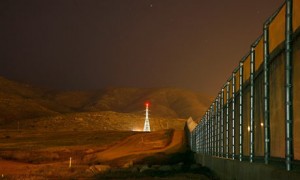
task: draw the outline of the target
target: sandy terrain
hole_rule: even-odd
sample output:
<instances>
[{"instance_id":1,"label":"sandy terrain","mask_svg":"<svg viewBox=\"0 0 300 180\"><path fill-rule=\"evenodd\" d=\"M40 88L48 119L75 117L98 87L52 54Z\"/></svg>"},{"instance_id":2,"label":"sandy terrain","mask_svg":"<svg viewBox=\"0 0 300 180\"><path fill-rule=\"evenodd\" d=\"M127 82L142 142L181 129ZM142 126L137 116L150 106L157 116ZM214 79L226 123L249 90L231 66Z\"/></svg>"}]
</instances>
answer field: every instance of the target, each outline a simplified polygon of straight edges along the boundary
<instances>
[{"instance_id":1,"label":"sandy terrain","mask_svg":"<svg viewBox=\"0 0 300 180\"><path fill-rule=\"evenodd\" d=\"M159 132L151 133L138 134L131 136L127 138L123 141L102 152L97 153L85 156L85 162L93 162L102 163L113 162L119 165L123 165L121 163L131 162L135 163L135 162L144 158L148 156L154 156L158 153L168 155L170 154L184 152L185 148L184 143L184 136L183 131L170 131L168 132L163 131ZM119 160L119 163L116 162Z\"/></svg>"},{"instance_id":2,"label":"sandy terrain","mask_svg":"<svg viewBox=\"0 0 300 180\"><path fill-rule=\"evenodd\" d=\"M65 152L67 148L69 154L61 156L51 161L48 160L44 162L26 163L27 159L22 159L21 157L25 158L28 156L19 153L17 146L18 146L17 142L14 146L14 151L11 147L11 154L15 153L15 157L20 159L15 160L5 159L0 160L0 177L2 174L9 179L27 179L66 178L84 178L91 177L95 175L87 170L92 164L108 164L111 166L123 166L129 163L137 163L145 158L154 157L158 154L160 155L167 156L174 153L181 152L185 150L183 131L166 130L164 131L159 131L148 133L129 133L127 136L123 135L123 140L112 139L113 133L109 133L109 137L101 136L101 139L96 139L96 141L107 141L106 144L100 144L98 146L92 146L89 144L84 144L85 139L82 139L79 144L70 144L64 148L54 144L53 147L44 148L39 146L39 151L45 151L42 153L38 154L39 158L45 158L41 157L56 152L59 156L61 153L56 151L63 148ZM67 159L67 155L73 156L74 158L72 162L72 168L69 168L69 162ZM31 146L23 149L24 153L33 151ZM115 136L120 136L120 132L116 134ZM80 150L79 146L81 142L82 146ZM34 156L35 152L29 155ZM105 147L101 151L101 146ZM32 157L32 159L37 159L37 157ZM74 136L76 139L76 136L81 137L78 135ZM94 141L89 143L94 144ZM11 141L15 141L13 138Z\"/></svg>"}]
</instances>

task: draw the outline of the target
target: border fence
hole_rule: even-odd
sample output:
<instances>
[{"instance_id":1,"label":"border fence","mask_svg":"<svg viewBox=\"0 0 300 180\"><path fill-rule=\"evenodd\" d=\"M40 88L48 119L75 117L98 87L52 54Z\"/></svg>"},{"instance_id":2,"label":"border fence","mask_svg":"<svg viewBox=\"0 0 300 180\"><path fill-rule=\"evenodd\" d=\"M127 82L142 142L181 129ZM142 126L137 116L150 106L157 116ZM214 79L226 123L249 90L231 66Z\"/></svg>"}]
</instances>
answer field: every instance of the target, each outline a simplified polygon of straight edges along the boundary
<instances>
[{"instance_id":1,"label":"border fence","mask_svg":"<svg viewBox=\"0 0 300 180\"><path fill-rule=\"evenodd\" d=\"M209 108L194 129L190 130L188 136L191 149L195 152L205 155L243 161L255 162L262 161L266 164L276 161L285 165L287 171L292 170L293 165L300 161L300 0L286 0L282 6L266 21L263 27L263 34L251 45L250 50L241 60L238 65L222 88Z\"/></svg>"}]
</instances>

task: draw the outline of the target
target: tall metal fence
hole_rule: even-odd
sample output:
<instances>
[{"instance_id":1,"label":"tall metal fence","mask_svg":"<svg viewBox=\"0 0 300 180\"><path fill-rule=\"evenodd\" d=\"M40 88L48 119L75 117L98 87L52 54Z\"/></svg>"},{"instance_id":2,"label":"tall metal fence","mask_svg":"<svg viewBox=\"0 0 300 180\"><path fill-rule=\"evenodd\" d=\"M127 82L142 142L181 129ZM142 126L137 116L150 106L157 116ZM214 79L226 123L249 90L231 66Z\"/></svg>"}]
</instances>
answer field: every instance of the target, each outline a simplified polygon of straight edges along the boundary
<instances>
[{"instance_id":1,"label":"tall metal fence","mask_svg":"<svg viewBox=\"0 0 300 180\"><path fill-rule=\"evenodd\" d=\"M249 53L244 56L238 65L220 91L211 105L192 132L189 133L191 149L200 154L249 162L262 161L267 165L272 161L278 161L286 164L286 169L290 172L294 163L300 160L300 35L300 0L286 0L284 4L266 21L263 27L263 34L251 45Z\"/></svg>"}]
</instances>

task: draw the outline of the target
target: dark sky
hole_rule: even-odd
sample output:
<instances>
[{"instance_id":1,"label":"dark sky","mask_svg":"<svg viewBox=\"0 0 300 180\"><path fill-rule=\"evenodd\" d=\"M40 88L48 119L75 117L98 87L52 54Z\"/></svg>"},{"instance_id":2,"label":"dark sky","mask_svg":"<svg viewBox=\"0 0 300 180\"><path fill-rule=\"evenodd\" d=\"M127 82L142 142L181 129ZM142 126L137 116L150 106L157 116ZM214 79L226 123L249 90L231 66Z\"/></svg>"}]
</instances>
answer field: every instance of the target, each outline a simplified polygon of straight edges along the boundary
<instances>
[{"instance_id":1,"label":"dark sky","mask_svg":"<svg viewBox=\"0 0 300 180\"><path fill-rule=\"evenodd\" d=\"M262 32L263 23L284 1L282 0L127 0L0 0L0 76L54 89L98 89L108 87L172 87L185 88L211 94L216 94L224 83L240 60L248 51L250 46Z\"/></svg>"}]
</instances>

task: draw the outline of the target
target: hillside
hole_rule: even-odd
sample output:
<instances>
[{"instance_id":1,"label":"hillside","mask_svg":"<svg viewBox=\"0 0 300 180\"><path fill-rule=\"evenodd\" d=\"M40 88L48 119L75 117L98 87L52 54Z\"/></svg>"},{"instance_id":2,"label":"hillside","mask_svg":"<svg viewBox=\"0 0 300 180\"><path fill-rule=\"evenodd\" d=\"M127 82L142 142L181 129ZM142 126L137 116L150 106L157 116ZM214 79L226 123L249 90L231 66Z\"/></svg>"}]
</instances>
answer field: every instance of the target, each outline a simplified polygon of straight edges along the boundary
<instances>
[{"instance_id":1,"label":"hillside","mask_svg":"<svg viewBox=\"0 0 300 180\"><path fill-rule=\"evenodd\" d=\"M129 88L111 88L95 91L57 91L38 88L29 85L8 80L0 77L0 149L0 169L4 170L3 178L12 179L22 179L26 178L35 179L45 178L56 179L74 179L100 177L104 175L97 168L97 163L104 164L114 170L120 169L130 171L145 164L153 164L159 167L165 162L177 164L182 164L186 157L185 155L186 147L183 128L187 118L191 116L197 118L202 115L210 103L210 99L202 94L180 89L168 88L153 88L149 89ZM144 122L144 105L146 101L150 102L150 120L151 132L136 132L143 130ZM72 157L72 169L68 162ZM138 171L136 175L144 175ZM177 170L171 173L178 173Z\"/></svg>"},{"instance_id":2,"label":"hillside","mask_svg":"<svg viewBox=\"0 0 300 180\"><path fill-rule=\"evenodd\" d=\"M108 120L113 121L116 123L131 124L137 122L138 124L143 123L144 109L144 102L148 100L151 104L150 109L150 117L157 122L154 126L161 127L160 122L164 122L168 126L172 124L172 120L168 125L167 119L171 120L180 119L186 119L191 116L195 119L199 118L205 111L210 103L209 97L202 94L182 89L168 88L111 88L95 91L55 91L38 88L25 84L8 80L0 76L0 125L7 127L16 127L17 120L24 128L31 127L37 127L52 128L54 122L63 127L61 123L73 124L77 124L79 129L94 126L104 127L99 124ZM80 118L85 120L92 116L93 117L90 125L85 126L79 123ZM112 126L107 125L107 128L114 129ZM75 125L70 128L76 129ZM117 129L125 130L121 128L114 128ZM125 126L130 128L131 125Z\"/></svg>"}]
</instances>

